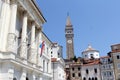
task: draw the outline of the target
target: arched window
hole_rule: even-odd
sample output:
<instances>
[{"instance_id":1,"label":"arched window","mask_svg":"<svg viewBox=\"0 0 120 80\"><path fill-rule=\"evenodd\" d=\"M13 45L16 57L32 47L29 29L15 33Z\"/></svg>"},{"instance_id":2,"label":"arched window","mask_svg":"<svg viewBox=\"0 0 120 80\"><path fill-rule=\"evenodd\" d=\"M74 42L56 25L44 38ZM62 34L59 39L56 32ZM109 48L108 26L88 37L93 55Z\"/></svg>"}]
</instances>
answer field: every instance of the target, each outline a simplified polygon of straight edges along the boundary
<instances>
[{"instance_id":1,"label":"arched window","mask_svg":"<svg viewBox=\"0 0 120 80\"><path fill-rule=\"evenodd\" d=\"M15 78L13 78L13 80L18 80Z\"/></svg>"},{"instance_id":2,"label":"arched window","mask_svg":"<svg viewBox=\"0 0 120 80\"><path fill-rule=\"evenodd\" d=\"M27 80L29 80L27 76L26 79Z\"/></svg>"},{"instance_id":3,"label":"arched window","mask_svg":"<svg viewBox=\"0 0 120 80\"><path fill-rule=\"evenodd\" d=\"M91 78L88 79L91 80Z\"/></svg>"},{"instance_id":4,"label":"arched window","mask_svg":"<svg viewBox=\"0 0 120 80\"><path fill-rule=\"evenodd\" d=\"M84 80L86 80L85 76L83 79Z\"/></svg>"},{"instance_id":5,"label":"arched window","mask_svg":"<svg viewBox=\"0 0 120 80\"><path fill-rule=\"evenodd\" d=\"M96 80L98 80L96 76L95 79Z\"/></svg>"},{"instance_id":6,"label":"arched window","mask_svg":"<svg viewBox=\"0 0 120 80\"><path fill-rule=\"evenodd\" d=\"M93 76L92 79L93 80L94 80Z\"/></svg>"}]
</instances>

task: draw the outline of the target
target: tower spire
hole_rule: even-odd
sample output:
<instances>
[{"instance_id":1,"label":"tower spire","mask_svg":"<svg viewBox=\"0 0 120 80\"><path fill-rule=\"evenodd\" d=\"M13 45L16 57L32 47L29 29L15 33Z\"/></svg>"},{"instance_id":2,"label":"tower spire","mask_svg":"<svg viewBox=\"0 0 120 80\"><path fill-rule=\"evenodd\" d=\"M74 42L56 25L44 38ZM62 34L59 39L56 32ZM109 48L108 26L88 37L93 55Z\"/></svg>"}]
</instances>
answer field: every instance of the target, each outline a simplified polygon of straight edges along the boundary
<instances>
[{"instance_id":1,"label":"tower spire","mask_svg":"<svg viewBox=\"0 0 120 80\"><path fill-rule=\"evenodd\" d=\"M69 26L73 25L71 23L71 22L69 14L69 13L68 11L67 16L66 25Z\"/></svg>"}]
</instances>

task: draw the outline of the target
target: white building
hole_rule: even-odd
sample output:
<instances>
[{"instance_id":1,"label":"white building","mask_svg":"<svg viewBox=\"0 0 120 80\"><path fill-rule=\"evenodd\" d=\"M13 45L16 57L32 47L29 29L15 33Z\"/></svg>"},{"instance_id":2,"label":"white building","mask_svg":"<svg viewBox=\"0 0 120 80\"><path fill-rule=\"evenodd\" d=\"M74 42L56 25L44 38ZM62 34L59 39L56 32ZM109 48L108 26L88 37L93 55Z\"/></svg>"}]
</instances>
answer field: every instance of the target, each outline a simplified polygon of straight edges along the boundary
<instances>
[{"instance_id":1,"label":"white building","mask_svg":"<svg viewBox=\"0 0 120 80\"><path fill-rule=\"evenodd\" d=\"M82 76L82 80L101 80L100 71L100 69L99 60L95 60L93 61L87 61L87 63L82 65L81 72Z\"/></svg>"},{"instance_id":2,"label":"white building","mask_svg":"<svg viewBox=\"0 0 120 80\"><path fill-rule=\"evenodd\" d=\"M82 52L82 56L85 60L86 59L99 58L100 58L99 55L99 51L94 49L93 49L91 45L88 45L88 48L84 51Z\"/></svg>"},{"instance_id":3,"label":"white building","mask_svg":"<svg viewBox=\"0 0 120 80\"><path fill-rule=\"evenodd\" d=\"M51 69L52 73L53 76L51 77L53 77L52 80L65 80L66 77L64 76L66 76L65 73L64 69L65 67L65 63L62 56L62 46L58 45L57 43L53 43L52 48L51 54L52 58L51 56L52 63L51 67L52 65L52 71Z\"/></svg>"},{"instance_id":4,"label":"white building","mask_svg":"<svg viewBox=\"0 0 120 80\"><path fill-rule=\"evenodd\" d=\"M83 60L82 69L81 67L82 80L101 80L100 69L100 64L99 55L99 51L98 51L94 49L89 45L87 49L86 50L82 52Z\"/></svg>"},{"instance_id":5,"label":"white building","mask_svg":"<svg viewBox=\"0 0 120 80\"><path fill-rule=\"evenodd\" d=\"M34 1L35 0L0 0L0 45L0 80L51 80L52 77L51 72L51 60L50 56L51 42L43 32L42 34L42 24L46 21L43 16L41 12ZM41 41L45 41L45 45L42 56L40 57L39 45L43 42Z\"/></svg>"}]
</instances>

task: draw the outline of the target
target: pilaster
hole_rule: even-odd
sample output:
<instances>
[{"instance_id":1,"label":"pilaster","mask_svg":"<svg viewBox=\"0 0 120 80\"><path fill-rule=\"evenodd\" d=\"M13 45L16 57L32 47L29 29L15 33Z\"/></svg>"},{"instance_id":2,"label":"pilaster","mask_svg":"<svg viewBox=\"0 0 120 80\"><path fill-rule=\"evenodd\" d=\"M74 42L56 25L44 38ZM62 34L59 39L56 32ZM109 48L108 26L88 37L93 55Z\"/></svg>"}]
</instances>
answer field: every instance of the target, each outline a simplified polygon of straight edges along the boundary
<instances>
[{"instance_id":1,"label":"pilaster","mask_svg":"<svg viewBox=\"0 0 120 80\"><path fill-rule=\"evenodd\" d=\"M8 73L9 80L13 80L14 76L14 67L12 65L10 68L9 66Z\"/></svg>"},{"instance_id":2,"label":"pilaster","mask_svg":"<svg viewBox=\"0 0 120 80\"><path fill-rule=\"evenodd\" d=\"M42 62L41 64L42 60L40 56L40 51L39 47L41 42L42 42L42 30L40 28L39 33L38 41L37 48L38 48L37 51L37 64L38 66L42 66Z\"/></svg>"},{"instance_id":3,"label":"pilaster","mask_svg":"<svg viewBox=\"0 0 120 80\"><path fill-rule=\"evenodd\" d=\"M22 72L20 80L26 80L26 75L27 77L26 73L27 74L25 69L23 69Z\"/></svg>"},{"instance_id":4,"label":"pilaster","mask_svg":"<svg viewBox=\"0 0 120 80\"><path fill-rule=\"evenodd\" d=\"M29 59L30 61L31 62L35 64L36 64L37 54L37 52L35 42L35 24L36 23L32 22L31 35L31 40L30 53Z\"/></svg>"},{"instance_id":5,"label":"pilaster","mask_svg":"<svg viewBox=\"0 0 120 80\"><path fill-rule=\"evenodd\" d=\"M11 2L11 12L10 23L8 37L7 42L8 40L7 47L7 51L14 52L15 54L15 43L16 37L15 33L16 21L17 9L17 5L15 1Z\"/></svg>"},{"instance_id":6,"label":"pilaster","mask_svg":"<svg viewBox=\"0 0 120 80\"><path fill-rule=\"evenodd\" d=\"M28 17L27 16L27 12L25 10L23 13L23 20L22 33L21 42L20 53L20 57L27 59L27 40L26 42L27 36L27 21Z\"/></svg>"},{"instance_id":7,"label":"pilaster","mask_svg":"<svg viewBox=\"0 0 120 80\"><path fill-rule=\"evenodd\" d=\"M0 47L0 51L6 51L7 39L8 35L8 31L10 18L10 1L8 0L3 0L3 2L1 10L1 15L0 19L1 17L0 30L0 45L1 43Z\"/></svg>"}]
</instances>

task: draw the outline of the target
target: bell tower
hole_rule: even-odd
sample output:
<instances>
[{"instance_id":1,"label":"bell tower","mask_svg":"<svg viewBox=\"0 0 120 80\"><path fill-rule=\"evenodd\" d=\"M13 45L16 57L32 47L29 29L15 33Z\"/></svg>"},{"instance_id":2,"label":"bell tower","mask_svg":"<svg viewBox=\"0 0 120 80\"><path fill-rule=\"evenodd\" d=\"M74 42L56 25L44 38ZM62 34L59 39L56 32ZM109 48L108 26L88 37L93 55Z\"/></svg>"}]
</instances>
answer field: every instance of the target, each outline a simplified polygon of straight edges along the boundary
<instances>
[{"instance_id":1,"label":"bell tower","mask_svg":"<svg viewBox=\"0 0 120 80\"><path fill-rule=\"evenodd\" d=\"M70 18L68 15L67 17L65 31L66 43L66 47L67 59L75 58L74 57L74 47L73 36L74 38L73 28L71 23Z\"/></svg>"}]
</instances>

